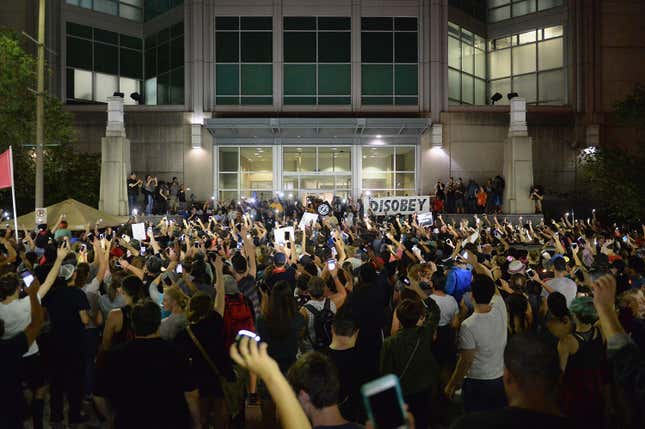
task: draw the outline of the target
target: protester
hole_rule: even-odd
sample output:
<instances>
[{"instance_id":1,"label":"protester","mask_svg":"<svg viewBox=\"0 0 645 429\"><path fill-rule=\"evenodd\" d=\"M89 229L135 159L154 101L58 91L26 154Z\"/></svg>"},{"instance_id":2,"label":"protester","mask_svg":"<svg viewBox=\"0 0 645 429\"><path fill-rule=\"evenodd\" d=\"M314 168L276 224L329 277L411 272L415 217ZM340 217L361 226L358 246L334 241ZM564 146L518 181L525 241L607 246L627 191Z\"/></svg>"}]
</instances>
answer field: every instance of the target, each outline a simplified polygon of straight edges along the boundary
<instances>
[{"instance_id":1,"label":"protester","mask_svg":"<svg viewBox=\"0 0 645 429\"><path fill-rule=\"evenodd\" d=\"M244 426L261 409L264 423L275 424L268 410L274 403L278 414L284 413L284 387L273 370L285 374L314 348L328 354L341 377L337 395L330 407L318 408L304 399L304 412L294 396L290 412L310 415L314 421L328 408L334 422L366 423L359 391L361 385L378 377L381 369L399 375L404 397L421 426L448 427L459 413L459 405L437 395L441 390L450 396L461 387L465 411L495 409L491 415L509 412L509 423L538 412L535 422L553 420L552 400L573 416L581 403L618 404L629 411L603 414L603 427L639 427L639 349L644 300L638 288L642 280L644 233L622 225L605 225L592 215L588 221L564 215L561 219L515 223L490 215L449 220L435 215L434 225L419 225L415 216L374 216L358 202L331 199L332 216L319 216L304 228L297 227L305 210L314 215L323 201L311 195L306 202L275 196L268 200L258 195L238 201L187 202L182 217L132 219L145 221L145 239L134 240L131 223L83 231L54 235L63 228L60 221L39 227L16 241L10 228L0 231L0 276L11 274L11 284L1 288L7 341L29 326L24 288L15 286L30 272L43 283L40 294L50 311L51 333L44 332L37 340L41 361L30 360L28 372L15 371L32 391L31 417L52 415L54 424L62 421L59 392L68 393L71 424L83 421L75 400L94 391L94 403L106 425L129 425L131 408L114 395L131 383L141 383L133 392L166 388L147 380L145 363L114 371L112 356L132 346L153 360L167 353L183 375L185 358L189 383L179 385L171 380L174 402L182 425ZM564 396L550 395L548 402L537 387L535 396L521 389L523 355L515 351L512 364L503 356L504 344L534 333L555 353L566 353ZM619 317L633 338L626 338L622 326L606 344L610 376L602 377L602 389L590 389L575 380L598 378L603 352L596 351L597 332L586 343L588 297L582 313L577 306L581 296L597 297L595 279L608 272L619 278L618 316L614 310L616 295L598 311L601 325ZM136 334L133 311L145 302L148 314L156 313L153 334ZM154 190L151 212L160 212L167 186L171 202L173 185L151 180ZM257 332L266 346L236 349L240 329ZM257 385L230 362L228 344L237 365L253 366L257 357L262 382ZM491 213L500 210L503 181L490 180ZM323 324L305 305L324 307L330 305ZM277 243L276 228L295 226L294 233ZM542 348L525 342L527 366ZM461 182L452 180L455 210L459 210ZM95 353L90 341L91 333L102 334L100 350ZM45 375L51 375L51 401L40 395L47 384ZM162 381L170 369L158 365L156 376ZM170 340L167 348L142 346ZM57 252L68 252L56 267ZM191 418L187 406L199 402ZM187 403L184 388L195 392ZM587 391L595 391L593 400L584 400ZM147 409L131 421L147 418ZM622 393L618 401L606 392ZM412 370L403 371L410 356ZM205 350L203 354L186 327ZM413 356L417 338L422 345ZM282 424L292 417L281 415ZM246 392L249 406L242 404Z\"/></svg>"}]
</instances>

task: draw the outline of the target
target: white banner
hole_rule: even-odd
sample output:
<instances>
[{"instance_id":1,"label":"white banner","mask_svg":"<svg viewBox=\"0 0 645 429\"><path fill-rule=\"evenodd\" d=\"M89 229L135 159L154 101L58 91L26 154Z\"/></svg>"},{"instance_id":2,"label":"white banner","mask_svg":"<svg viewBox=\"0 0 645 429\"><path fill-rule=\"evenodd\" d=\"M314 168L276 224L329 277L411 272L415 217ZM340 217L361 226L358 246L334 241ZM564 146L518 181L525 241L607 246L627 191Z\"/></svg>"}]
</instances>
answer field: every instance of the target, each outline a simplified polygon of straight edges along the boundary
<instances>
[{"instance_id":1,"label":"white banner","mask_svg":"<svg viewBox=\"0 0 645 429\"><path fill-rule=\"evenodd\" d=\"M293 242L295 238L295 231L293 226L288 226L290 227L276 228L272 231L274 232L275 243L279 245L283 245L287 242Z\"/></svg>"},{"instance_id":2,"label":"white banner","mask_svg":"<svg viewBox=\"0 0 645 429\"><path fill-rule=\"evenodd\" d=\"M427 212L423 213L418 213L417 217L417 221L420 226L432 226L434 222L432 212Z\"/></svg>"},{"instance_id":3,"label":"white banner","mask_svg":"<svg viewBox=\"0 0 645 429\"><path fill-rule=\"evenodd\" d=\"M377 216L382 215L392 215L401 214L405 215L430 211L430 196L413 196L411 197L397 196L392 197L372 198L364 198L364 204L367 212Z\"/></svg>"}]
</instances>

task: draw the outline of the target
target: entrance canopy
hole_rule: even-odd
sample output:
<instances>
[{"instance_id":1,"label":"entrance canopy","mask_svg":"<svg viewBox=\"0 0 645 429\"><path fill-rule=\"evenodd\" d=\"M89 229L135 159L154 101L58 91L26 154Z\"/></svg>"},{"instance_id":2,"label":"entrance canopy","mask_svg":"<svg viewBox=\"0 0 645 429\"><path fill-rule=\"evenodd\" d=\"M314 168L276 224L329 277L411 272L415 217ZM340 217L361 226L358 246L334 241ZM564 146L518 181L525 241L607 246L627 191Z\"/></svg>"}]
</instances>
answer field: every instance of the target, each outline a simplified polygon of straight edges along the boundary
<instances>
[{"instance_id":1,"label":"entrance canopy","mask_svg":"<svg viewBox=\"0 0 645 429\"><path fill-rule=\"evenodd\" d=\"M205 125L216 139L216 144L254 145L259 144L341 144L345 143L362 144L374 144L375 139L416 141L431 125L431 119L427 118L212 118L205 121Z\"/></svg>"}]
</instances>

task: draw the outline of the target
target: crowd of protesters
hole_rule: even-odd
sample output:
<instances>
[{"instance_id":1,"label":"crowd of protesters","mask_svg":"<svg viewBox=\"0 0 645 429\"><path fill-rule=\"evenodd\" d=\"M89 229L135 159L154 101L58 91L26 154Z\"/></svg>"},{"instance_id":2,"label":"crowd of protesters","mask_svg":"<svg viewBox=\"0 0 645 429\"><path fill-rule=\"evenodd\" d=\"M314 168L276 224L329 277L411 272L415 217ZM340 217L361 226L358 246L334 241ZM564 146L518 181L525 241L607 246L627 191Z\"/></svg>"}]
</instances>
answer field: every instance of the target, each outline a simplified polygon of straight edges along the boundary
<instances>
[{"instance_id":1,"label":"crowd of protesters","mask_svg":"<svg viewBox=\"0 0 645 429\"><path fill-rule=\"evenodd\" d=\"M305 204L276 198L271 201L244 200L223 206L214 201L187 211L183 218L166 218L146 226L146 239L134 240L131 224L70 232L62 219L50 227L43 225L16 238L9 226L0 238L0 356L3 372L0 388L0 428L16 428L31 418L34 428L42 427L47 404L51 424L82 424L88 420L83 411L91 403L104 427L135 428L244 427L248 406L261 405L263 423L288 428L374 428L363 405L360 386L385 374L397 375L408 412L408 427L583 428L642 427L645 396L645 231L603 225L594 217L585 220L566 217L541 224L510 224L500 216L469 216L455 223L436 218L434 225L419 225L415 216L373 217L359 202L332 200L330 214L308 224L299 224L304 212L316 213L323 201L310 200ZM134 186L159 185L154 177L140 181L132 177ZM239 335L243 329L259 335L261 342Z\"/></svg>"}]
</instances>

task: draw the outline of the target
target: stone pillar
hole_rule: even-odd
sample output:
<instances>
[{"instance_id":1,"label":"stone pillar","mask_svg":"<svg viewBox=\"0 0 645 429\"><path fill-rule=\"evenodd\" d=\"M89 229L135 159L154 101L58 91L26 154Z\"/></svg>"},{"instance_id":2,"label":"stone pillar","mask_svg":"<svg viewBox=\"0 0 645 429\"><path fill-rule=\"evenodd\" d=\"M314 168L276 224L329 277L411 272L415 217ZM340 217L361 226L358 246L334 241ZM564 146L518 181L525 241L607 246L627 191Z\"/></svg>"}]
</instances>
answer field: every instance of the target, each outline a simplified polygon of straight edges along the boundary
<instances>
[{"instance_id":1,"label":"stone pillar","mask_svg":"<svg viewBox=\"0 0 645 429\"><path fill-rule=\"evenodd\" d=\"M130 142L126 137L124 125L123 101L122 97L113 96L108 98L108 117L106 131L106 136L101 139L101 168L100 191L99 209L112 215L123 216L129 215L129 211L127 195L127 177L130 172Z\"/></svg>"},{"instance_id":2,"label":"stone pillar","mask_svg":"<svg viewBox=\"0 0 645 429\"><path fill-rule=\"evenodd\" d=\"M505 142L504 153L504 170L503 174L505 181L504 204L504 212L515 214L519 213L526 214L533 212L533 204L530 198L530 191L533 184L532 140L529 136L526 121L526 102L524 98L516 97L510 100L510 123L508 137Z\"/></svg>"}]
</instances>

